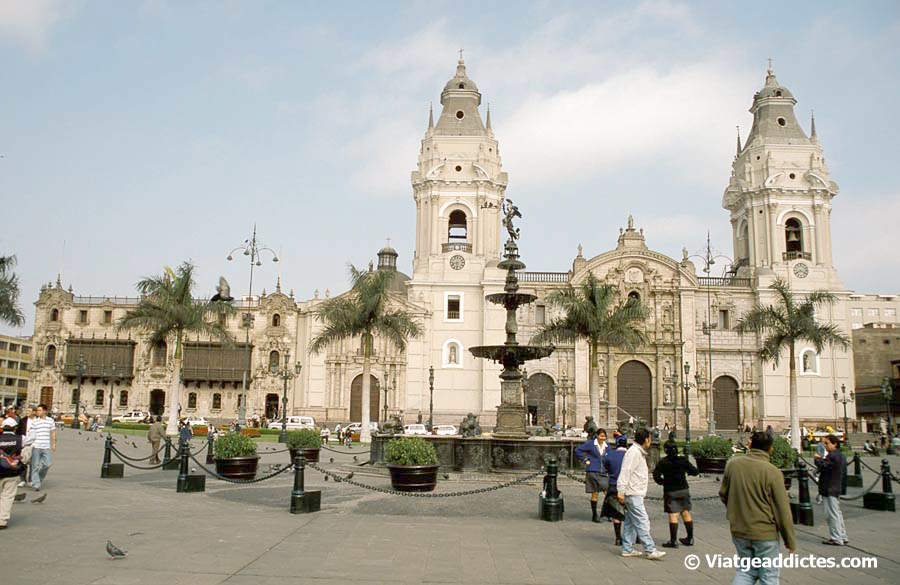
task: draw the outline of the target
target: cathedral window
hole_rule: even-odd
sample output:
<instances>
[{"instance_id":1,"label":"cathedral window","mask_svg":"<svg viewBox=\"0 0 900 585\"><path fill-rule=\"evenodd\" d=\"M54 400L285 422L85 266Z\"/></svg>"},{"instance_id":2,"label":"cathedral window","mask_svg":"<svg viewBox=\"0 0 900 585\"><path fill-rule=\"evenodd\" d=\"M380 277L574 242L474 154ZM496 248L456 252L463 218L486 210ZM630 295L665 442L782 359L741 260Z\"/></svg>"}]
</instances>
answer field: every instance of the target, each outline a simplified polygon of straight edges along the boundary
<instances>
[{"instance_id":1,"label":"cathedral window","mask_svg":"<svg viewBox=\"0 0 900 585\"><path fill-rule=\"evenodd\" d=\"M462 119L464 118L465 114L462 110L460 110L456 112L456 118L461 120Z\"/></svg>"},{"instance_id":2,"label":"cathedral window","mask_svg":"<svg viewBox=\"0 0 900 585\"><path fill-rule=\"evenodd\" d=\"M798 253L803 251L803 243L802 226L799 220L795 218L790 218L785 223L786 252L790 253L794 252Z\"/></svg>"},{"instance_id":3,"label":"cathedral window","mask_svg":"<svg viewBox=\"0 0 900 585\"><path fill-rule=\"evenodd\" d=\"M88 321L88 311L86 310L80 310L79 313L79 324L86 324Z\"/></svg>"},{"instance_id":4,"label":"cathedral window","mask_svg":"<svg viewBox=\"0 0 900 585\"><path fill-rule=\"evenodd\" d=\"M50 315L50 321L53 322L57 322L59 319L59 310L55 308L51 310Z\"/></svg>"},{"instance_id":5,"label":"cathedral window","mask_svg":"<svg viewBox=\"0 0 900 585\"><path fill-rule=\"evenodd\" d=\"M544 325L546 321L546 309L544 305L535 305L535 325Z\"/></svg>"},{"instance_id":6,"label":"cathedral window","mask_svg":"<svg viewBox=\"0 0 900 585\"><path fill-rule=\"evenodd\" d=\"M56 347L53 345L48 345L45 351L45 355L44 366L54 366L56 359Z\"/></svg>"},{"instance_id":7,"label":"cathedral window","mask_svg":"<svg viewBox=\"0 0 900 585\"><path fill-rule=\"evenodd\" d=\"M188 403L187 408L190 409L196 409L197 405L197 393L193 392L191 392L188 396Z\"/></svg>"},{"instance_id":8,"label":"cathedral window","mask_svg":"<svg viewBox=\"0 0 900 585\"><path fill-rule=\"evenodd\" d=\"M103 323L108 325L112 323L113 312L110 310L105 310L104 313L103 319Z\"/></svg>"},{"instance_id":9,"label":"cathedral window","mask_svg":"<svg viewBox=\"0 0 900 585\"><path fill-rule=\"evenodd\" d=\"M780 118L777 118L777 123L782 127L786 125L786 119L782 117L778 117Z\"/></svg>"},{"instance_id":10,"label":"cathedral window","mask_svg":"<svg viewBox=\"0 0 900 585\"><path fill-rule=\"evenodd\" d=\"M153 347L151 360L154 367L162 367L166 365L167 355L167 346L166 341L162 340Z\"/></svg>"},{"instance_id":11,"label":"cathedral window","mask_svg":"<svg viewBox=\"0 0 900 585\"><path fill-rule=\"evenodd\" d=\"M280 356L278 351L272 350L269 355L269 369L271 373L276 373L279 367Z\"/></svg>"},{"instance_id":12,"label":"cathedral window","mask_svg":"<svg viewBox=\"0 0 900 585\"><path fill-rule=\"evenodd\" d=\"M445 317L444 315L445 321L463 321L463 298L462 293L448 292L445 295Z\"/></svg>"},{"instance_id":13,"label":"cathedral window","mask_svg":"<svg viewBox=\"0 0 900 585\"><path fill-rule=\"evenodd\" d=\"M280 326L281 322L281 318L279 314L275 313L272 317L272 327L276 327Z\"/></svg>"},{"instance_id":14,"label":"cathedral window","mask_svg":"<svg viewBox=\"0 0 900 585\"><path fill-rule=\"evenodd\" d=\"M724 330L730 329L729 311L726 309L719 310L718 328Z\"/></svg>"},{"instance_id":15,"label":"cathedral window","mask_svg":"<svg viewBox=\"0 0 900 585\"><path fill-rule=\"evenodd\" d=\"M637 291L632 291L628 293L628 299L633 301L640 302L641 298L640 293Z\"/></svg>"},{"instance_id":16,"label":"cathedral window","mask_svg":"<svg viewBox=\"0 0 900 585\"><path fill-rule=\"evenodd\" d=\"M468 241L467 232L467 218L464 211L457 209L450 213L448 224L448 243L464 243Z\"/></svg>"},{"instance_id":17,"label":"cathedral window","mask_svg":"<svg viewBox=\"0 0 900 585\"><path fill-rule=\"evenodd\" d=\"M120 391L119 400L119 406L122 407L127 407L128 405L128 391L126 390L122 390Z\"/></svg>"},{"instance_id":18,"label":"cathedral window","mask_svg":"<svg viewBox=\"0 0 900 585\"><path fill-rule=\"evenodd\" d=\"M459 83L458 85L458 89L465 89L465 84L463 83Z\"/></svg>"},{"instance_id":19,"label":"cathedral window","mask_svg":"<svg viewBox=\"0 0 900 585\"><path fill-rule=\"evenodd\" d=\"M104 390L102 389L97 389L95 392L95 406L103 406L104 402Z\"/></svg>"},{"instance_id":20,"label":"cathedral window","mask_svg":"<svg viewBox=\"0 0 900 585\"><path fill-rule=\"evenodd\" d=\"M221 394L219 393L214 393L212 399L212 409L215 410L220 410L221 408Z\"/></svg>"}]
</instances>

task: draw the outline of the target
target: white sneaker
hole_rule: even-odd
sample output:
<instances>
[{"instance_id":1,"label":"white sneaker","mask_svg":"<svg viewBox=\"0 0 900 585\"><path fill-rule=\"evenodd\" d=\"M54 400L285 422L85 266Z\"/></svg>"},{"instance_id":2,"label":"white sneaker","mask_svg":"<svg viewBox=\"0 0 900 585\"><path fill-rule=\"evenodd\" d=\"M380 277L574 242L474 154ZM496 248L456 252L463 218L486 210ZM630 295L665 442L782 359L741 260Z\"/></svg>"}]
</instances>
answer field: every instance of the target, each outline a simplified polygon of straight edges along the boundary
<instances>
[{"instance_id":1,"label":"white sneaker","mask_svg":"<svg viewBox=\"0 0 900 585\"><path fill-rule=\"evenodd\" d=\"M20 481L16 486L20 488L23 487L26 485L26 482L24 481Z\"/></svg>"},{"instance_id":2,"label":"white sneaker","mask_svg":"<svg viewBox=\"0 0 900 585\"><path fill-rule=\"evenodd\" d=\"M621 554L622 557L639 557L644 555L641 552L636 550L631 550L633 551L625 552L623 551Z\"/></svg>"},{"instance_id":3,"label":"white sneaker","mask_svg":"<svg viewBox=\"0 0 900 585\"><path fill-rule=\"evenodd\" d=\"M666 552L659 550L654 550L653 552L645 554L648 560L661 560L666 554Z\"/></svg>"}]
</instances>

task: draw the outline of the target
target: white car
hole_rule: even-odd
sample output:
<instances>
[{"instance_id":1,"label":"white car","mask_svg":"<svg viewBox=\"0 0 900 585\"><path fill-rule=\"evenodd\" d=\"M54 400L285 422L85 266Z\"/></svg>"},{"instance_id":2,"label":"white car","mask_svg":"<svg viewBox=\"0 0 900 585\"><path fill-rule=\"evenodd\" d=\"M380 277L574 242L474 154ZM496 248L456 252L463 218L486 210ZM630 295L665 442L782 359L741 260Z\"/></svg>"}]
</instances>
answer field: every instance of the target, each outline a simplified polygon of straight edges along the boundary
<instances>
[{"instance_id":1,"label":"white car","mask_svg":"<svg viewBox=\"0 0 900 585\"><path fill-rule=\"evenodd\" d=\"M362 423L358 422L355 422L350 424L344 429L345 433L349 431L351 433L359 433L362 428ZM369 428L370 432L378 432L378 422L369 422Z\"/></svg>"},{"instance_id":2,"label":"white car","mask_svg":"<svg viewBox=\"0 0 900 585\"><path fill-rule=\"evenodd\" d=\"M286 427L289 430L297 430L311 428L316 428L315 420L314 417L308 416L287 416ZM282 419L278 419L269 422L267 426L268 429L282 429Z\"/></svg>"},{"instance_id":3,"label":"white car","mask_svg":"<svg viewBox=\"0 0 900 585\"><path fill-rule=\"evenodd\" d=\"M208 427L209 425L206 419L203 417L191 415L182 420L192 428L195 427Z\"/></svg>"},{"instance_id":4,"label":"white car","mask_svg":"<svg viewBox=\"0 0 900 585\"><path fill-rule=\"evenodd\" d=\"M428 430L424 424L410 424L405 426L404 427L404 434L411 435L429 435Z\"/></svg>"},{"instance_id":5,"label":"white car","mask_svg":"<svg viewBox=\"0 0 900 585\"><path fill-rule=\"evenodd\" d=\"M123 415L113 416L113 423L142 423L150 414L142 411L130 411Z\"/></svg>"},{"instance_id":6,"label":"white car","mask_svg":"<svg viewBox=\"0 0 900 585\"><path fill-rule=\"evenodd\" d=\"M433 428L435 429L435 434L441 436L450 436L458 434L458 429L453 425L437 425Z\"/></svg>"}]
</instances>

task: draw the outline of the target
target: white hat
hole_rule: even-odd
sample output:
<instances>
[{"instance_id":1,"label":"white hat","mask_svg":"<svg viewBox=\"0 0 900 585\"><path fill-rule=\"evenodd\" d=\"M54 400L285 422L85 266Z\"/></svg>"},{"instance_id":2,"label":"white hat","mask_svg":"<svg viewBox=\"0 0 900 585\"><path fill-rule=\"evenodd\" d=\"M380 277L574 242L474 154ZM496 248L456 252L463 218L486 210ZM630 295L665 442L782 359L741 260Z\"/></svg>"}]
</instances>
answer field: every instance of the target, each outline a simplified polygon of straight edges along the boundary
<instances>
[{"instance_id":1,"label":"white hat","mask_svg":"<svg viewBox=\"0 0 900 585\"><path fill-rule=\"evenodd\" d=\"M0 425L0 427L5 428L15 428L18 426L18 422L14 418L6 417Z\"/></svg>"}]
</instances>

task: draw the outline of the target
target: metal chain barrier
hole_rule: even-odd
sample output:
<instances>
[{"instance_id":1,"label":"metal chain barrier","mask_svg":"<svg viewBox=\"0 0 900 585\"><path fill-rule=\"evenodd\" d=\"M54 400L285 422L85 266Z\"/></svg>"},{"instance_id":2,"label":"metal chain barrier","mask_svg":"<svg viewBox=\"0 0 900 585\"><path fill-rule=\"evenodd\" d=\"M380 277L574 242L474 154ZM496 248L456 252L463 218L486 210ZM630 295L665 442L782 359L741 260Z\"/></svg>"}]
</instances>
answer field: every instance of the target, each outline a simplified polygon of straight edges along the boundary
<instances>
[{"instance_id":1,"label":"metal chain barrier","mask_svg":"<svg viewBox=\"0 0 900 585\"><path fill-rule=\"evenodd\" d=\"M845 501L850 501L859 499L873 490L878 484L882 479L881 475L879 474L868 488L861 493L857 495L853 496L839 496L840 500Z\"/></svg>"},{"instance_id":2,"label":"metal chain barrier","mask_svg":"<svg viewBox=\"0 0 900 585\"><path fill-rule=\"evenodd\" d=\"M255 484L272 478L293 469L293 465L288 465L272 473L265 476L247 480L234 479L223 476L214 471L210 470L196 459L193 454L189 454L190 459L201 469L208 474L220 480L235 484Z\"/></svg>"},{"instance_id":3,"label":"metal chain barrier","mask_svg":"<svg viewBox=\"0 0 900 585\"><path fill-rule=\"evenodd\" d=\"M335 449L322 445L321 448L335 453L349 455L354 455L367 454L366 450L356 452L352 451L342 451Z\"/></svg>"},{"instance_id":4,"label":"metal chain barrier","mask_svg":"<svg viewBox=\"0 0 900 585\"><path fill-rule=\"evenodd\" d=\"M146 461L152 458L154 454L152 453L146 457L138 458L133 458L123 454L125 453L118 452L120 458L125 459L129 461L136 461L134 462ZM115 444L117 440L113 439L113 444ZM159 450L162 451L162 449Z\"/></svg>"},{"instance_id":5,"label":"metal chain barrier","mask_svg":"<svg viewBox=\"0 0 900 585\"><path fill-rule=\"evenodd\" d=\"M352 480L333 472L326 470L311 462L307 462L306 466L311 468L331 478L336 482L341 482L368 490L391 495L397 495L409 497L430 498L441 498L472 495L490 492L521 484L534 479L544 474L544 470L540 470L519 478L501 484L497 484L489 487L453 492L434 493L428 492L404 492L398 491L388 488L373 486Z\"/></svg>"},{"instance_id":6,"label":"metal chain barrier","mask_svg":"<svg viewBox=\"0 0 900 585\"><path fill-rule=\"evenodd\" d=\"M261 454L266 455L283 453L288 452L291 450L287 448L278 450L270 451L264 451L260 452Z\"/></svg>"},{"instance_id":7,"label":"metal chain barrier","mask_svg":"<svg viewBox=\"0 0 900 585\"><path fill-rule=\"evenodd\" d=\"M117 456L124 464L136 469L143 470L153 470L161 468L166 463L160 462L159 464L151 466L142 466L136 465L127 460L128 459L113 446L110 451Z\"/></svg>"}]
</instances>

